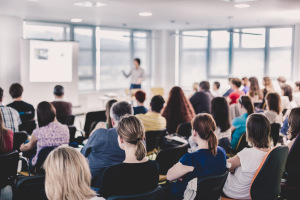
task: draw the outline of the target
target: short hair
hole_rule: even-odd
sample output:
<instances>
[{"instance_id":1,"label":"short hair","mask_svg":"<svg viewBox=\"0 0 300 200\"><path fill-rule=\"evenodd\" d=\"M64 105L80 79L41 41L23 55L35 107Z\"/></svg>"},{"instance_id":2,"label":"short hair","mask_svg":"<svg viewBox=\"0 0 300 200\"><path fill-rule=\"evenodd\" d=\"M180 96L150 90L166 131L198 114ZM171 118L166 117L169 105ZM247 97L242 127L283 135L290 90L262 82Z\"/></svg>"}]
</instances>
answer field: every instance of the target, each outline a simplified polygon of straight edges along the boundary
<instances>
[{"instance_id":1,"label":"short hair","mask_svg":"<svg viewBox=\"0 0 300 200\"><path fill-rule=\"evenodd\" d=\"M206 91L210 90L210 83L207 81L203 81L201 82L200 82L199 86L202 90L206 90Z\"/></svg>"},{"instance_id":2,"label":"short hair","mask_svg":"<svg viewBox=\"0 0 300 200\"><path fill-rule=\"evenodd\" d=\"M0 102L2 100L4 91L3 90L0 86Z\"/></svg>"},{"instance_id":3,"label":"short hair","mask_svg":"<svg viewBox=\"0 0 300 200\"><path fill-rule=\"evenodd\" d=\"M266 100L268 104L269 110L275 111L278 115L281 113L281 99L278 93L268 93L266 97Z\"/></svg>"},{"instance_id":4,"label":"short hair","mask_svg":"<svg viewBox=\"0 0 300 200\"><path fill-rule=\"evenodd\" d=\"M296 81L298 82L295 82L295 86L299 88L297 89L300 89L300 81Z\"/></svg>"},{"instance_id":5,"label":"short hair","mask_svg":"<svg viewBox=\"0 0 300 200\"><path fill-rule=\"evenodd\" d=\"M40 102L37 107L37 115L39 127L41 127L45 126L54 121L54 120L56 116L56 110L53 105L49 102L45 101L41 102Z\"/></svg>"},{"instance_id":6,"label":"short hair","mask_svg":"<svg viewBox=\"0 0 300 200\"><path fill-rule=\"evenodd\" d=\"M159 113L160 113L164 105L165 101L161 95L158 95L154 96L151 100L151 110L156 112Z\"/></svg>"},{"instance_id":7,"label":"short hair","mask_svg":"<svg viewBox=\"0 0 300 200\"><path fill-rule=\"evenodd\" d=\"M64 94L64 87L60 85L56 85L54 88L54 93L53 91L54 95L59 96L65 95Z\"/></svg>"},{"instance_id":8,"label":"short hair","mask_svg":"<svg viewBox=\"0 0 300 200\"><path fill-rule=\"evenodd\" d=\"M215 83L214 81L214 84L217 88L218 90L220 87L220 82L216 81Z\"/></svg>"},{"instance_id":9,"label":"short hair","mask_svg":"<svg viewBox=\"0 0 300 200\"><path fill-rule=\"evenodd\" d=\"M278 82L282 83L286 83L286 78L283 76L279 76L277 79Z\"/></svg>"},{"instance_id":10,"label":"short hair","mask_svg":"<svg viewBox=\"0 0 300 200\"><path fill-rule=\"evenodd\" d=\"M143 103L145 101L146 97L146 93L141 90L140 90L136 92L135 95L136 100L140 102L141 103Z\"/></svg>"},{"instance_id":11,"label":"short hair","mask_svg":"<svg viewBox=\"0 0 300 200\"><path fill-rule=\"evenodd\" d=\"M290 140L294 140L292 139L296 138L300 131L300 107L297 107L292 109L288 118L289 129L288 130L288 134L292 135L291 136Z\"/></svg>"},{"instance_id":12,"label":"short hair","mask_svg":"<svg viewBox=\"0 0 300 200\"><path fill-rule=\"evenodd\" d=\"M238 78L233 78L232 80L232 84L238 87L239 89L241 86L241 80Z\"/></svg>"},{"instance_id":13,"label":"short hair","mask_svg":"<svg viewBox=\"0 0 300 200\"><path fill-rule=\"evenodd\" d=\"M12 98L16 98L21 97L23 92L23 88L21 84L17 83L13 83L10 87L9 90L9 94L10 94Z\"/></svg>"},{"instance_id":14,"label":"short hair","mask_svg":"<svg viewBox=\"0 0 300 200\"><path fill-rule=\"evenodd\" d=\"M287 84L285 84L281 86L281 91L282 89L284 93L283 96L287 96L288 97L290 102L293 100L293 90L291 86Z\"/></svg>"},{"instance_id":15,"label":"short hair","mask_svg":"<svg viewBox=\"0 0 300 200\"><path fill-rule=\"evenodd\" d=\"M125 101L121 101L113 104L110 111L110 116L116 121L114 122L118 122L122 119L121 118L127 115L132 115L133 111L132 105Z\"/></svg>"},{"instance_id":16,"label":"short hair","mask_svg":"<svg viewBox=\"0 0 300 200\"><path fill-rule=\"evenodd\" d=\"M117 100L113 99L109 100L106 104L106 109L105 114L107 119L106 120L107 124L107 128L113 128L111 119L110 115L110 111L113 104L117 102Z\"/></svg>"},{"instance_id":17,"label":"short hair","mask_svg":"<svg viewBox=\"0 0 300 200\"><path fill-rule=\"evenodd\" d=\"M139 58L135 58L134 61L135 61L140 65L141 64L141 60Z\"/></svg>"},{"instance_id":18,"label":"short hair","mask_svg":"<svg viewBox=\"0 0 300 200\"><path fill-rule=\"evenodd\" d=\"M247 86L247 85L249 81L250 80L246 77L244 77L243 76L242 81L244 81L244 82L243 86Z\"/></svg>"},{"instance_id":19,"label":"short hair","mask_svg":"<svg viewBox=\"0 0 300 200\"><path fill-rule=\"evenodd\" d=\"M247 118L246 129L247 140L253 147L262 148L268 148L270 145L270 136L271 126L269 121L264 115L260 114L252 114Z\"/></svg>"}]
</instances>

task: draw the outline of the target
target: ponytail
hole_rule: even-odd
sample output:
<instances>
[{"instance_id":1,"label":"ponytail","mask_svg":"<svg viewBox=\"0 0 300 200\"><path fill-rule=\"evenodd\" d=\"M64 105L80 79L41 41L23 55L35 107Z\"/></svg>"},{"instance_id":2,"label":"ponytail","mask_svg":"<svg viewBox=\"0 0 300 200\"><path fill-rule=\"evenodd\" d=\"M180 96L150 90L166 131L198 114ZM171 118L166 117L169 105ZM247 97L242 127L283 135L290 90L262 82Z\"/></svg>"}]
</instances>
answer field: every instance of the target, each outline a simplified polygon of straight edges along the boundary
<instances>
[{"instance_id":1,"label":"ponytail","mask_svg":"<svg viewBox=\"0 0 300 200\"><path fill-rule=\"evenodd\" d=\"M208 141L208 146L211 153L215 156L216 156L217 152L218 140L215 134L211 131L211 132L207 141Z\"/></svg>"},{"instance_id":2,"label":"ponytail","mask_svg":"<svg viewBox=\"0 0 300 200\"><path fill-rule=\"evenodd\" d=\"M254 113L254 108L253 104L251 100L248 96L242 96L239 101L240 103L247 111L248 116Z\"/></svg>"},{"instance_id":3,"label":"ponytail","mask_svg":"<svg viewBox=\"0 0 300 200\"><path fill-rule=\"evenodd\" d=\"M135 155L137 160L139 161L141 160L145 157L147 152L146 151L145 145L144 144L142 140L140 139L139 138L136 144L136 150Z\"/></svg>"}]
</instances>

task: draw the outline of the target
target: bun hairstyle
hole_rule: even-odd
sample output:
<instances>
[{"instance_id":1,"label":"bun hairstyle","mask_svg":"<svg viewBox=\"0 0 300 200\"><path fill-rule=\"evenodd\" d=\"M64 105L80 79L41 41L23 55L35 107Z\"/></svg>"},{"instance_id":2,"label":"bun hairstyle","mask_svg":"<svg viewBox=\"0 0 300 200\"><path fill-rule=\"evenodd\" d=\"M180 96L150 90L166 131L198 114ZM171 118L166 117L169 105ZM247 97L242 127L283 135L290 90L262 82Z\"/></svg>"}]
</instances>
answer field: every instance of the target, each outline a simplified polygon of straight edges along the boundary
<instances>
[{"instance_id":1,"label":"bun hairstyle","mask_svg":"<svg viewBox=\"0 0 300 200\"><path fill-rule=\"evenodd\" d=\"M145 133L144 128L140 120L134 116L127 116L122 118L118 125L117 131L119 136L128 143L135 145L136 145L136 149L135 154L137 160L139 161L143 159L146 155L147 152L146 149L144 142L143 142L145 138Z\"/></svg>"},{"instance_id":2,"label":"bun hairstyle","mask_svg":"<svg viewBox=\"0 0 300 200\"><path fill-rule=\"evenodd\" d=\"M195 116L192 121L192 129L196 131L200 137L201 139L206 140L208 141L208 145L209 149L214 156L216 156L217 152L218 141L216 136L214 132L215 132L216 128L216 124L213 118L210 114L203 113Z\"/></svg>"}]
</instances>

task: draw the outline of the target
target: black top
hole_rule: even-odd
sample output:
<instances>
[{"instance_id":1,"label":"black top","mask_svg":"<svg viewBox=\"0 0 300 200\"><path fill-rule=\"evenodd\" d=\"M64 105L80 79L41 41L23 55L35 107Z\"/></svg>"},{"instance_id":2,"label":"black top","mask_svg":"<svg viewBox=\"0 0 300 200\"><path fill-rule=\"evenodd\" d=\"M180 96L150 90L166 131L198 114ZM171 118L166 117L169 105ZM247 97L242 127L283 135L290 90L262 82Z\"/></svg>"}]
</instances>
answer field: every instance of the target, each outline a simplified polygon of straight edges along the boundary
<instances>
[{"instance_id":1,"label":"black top","mask_svg":"<svg viewBox=\"0 0 300 200\"><path fill-rule=\"evenodd\" d=\"M213 97L212 96L210 92L208 91L202 92L204 91L202 91L195 93L190 99L190 101L196 113L196 114L203 113L210 113L211 101Z\"/></svg>"},{"instance_id":2,"label":"black top","mask_svg":"<svg viewBox=\"0 0 300 200\"><path fill-rule=\"evenodd\" d=\"M143 106L136 106L138 107L133 107L134 113L134 115L140 114L144 114L147 113L148 110L146 110L148 109Z\"/></svg>"},{"instance_id":3,"label":"black top","mask_svg":"<svg viewBox=\"0 0 300 200\"><path fill-rule=\"evenodd\" d=\"M130 195L144 193L149 192L153 190L158 186L159 176L159 169L158 165L156 161L149 160L149 161L142 163L123 163L107 168L104 172L100 186L100 195L106 199L112 196L121 195Z\"/></svg>"},{"instance_id":4,"label":"black top","mask_svg":"<svg viewBox=\"0 0 300 200\"><path fill-rule=\"evenodd\" d=\"M34 119L35 114L35 110L33 106L32 105L27 103L23 101L15 101L11 103L6 106L13 108L18 111L19 114L22 122L23 123L30 120Z\"/></svg>"}]
</instances>

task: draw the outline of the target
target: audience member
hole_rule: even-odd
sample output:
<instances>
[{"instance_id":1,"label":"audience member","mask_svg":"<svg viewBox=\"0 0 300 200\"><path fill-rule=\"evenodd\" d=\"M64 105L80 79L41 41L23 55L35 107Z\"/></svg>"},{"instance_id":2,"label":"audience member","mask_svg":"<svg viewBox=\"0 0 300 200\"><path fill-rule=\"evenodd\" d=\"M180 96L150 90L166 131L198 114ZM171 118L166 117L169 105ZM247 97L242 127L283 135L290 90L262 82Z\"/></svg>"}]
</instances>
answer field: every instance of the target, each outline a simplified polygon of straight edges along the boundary
<instances>
[{"instance_id":1,"label":"audience member","mask_svg":"<svg viewBox=\"0 0 300 200\"><path fill-rule=\"evenodd\" d=\"M293 108L297 107L296 103L293 100L293 91L291 86L287 84L285 84L281 86L281 96L282 94L281 98L282 106L283 110L286 110L285 114L287 114L288 116L288 114L292 108Z\"/></svg>"},{"instance_id":2,"label":"audience member","mask_svg":"<svg viewBox=\"0 0 300 200\"><path fill-rule=\"evenodd\" d=\"M247 77L243 77L242 80L243 89L242 90L246 95L250 89L249 84L250 86L249 79Z\"/></svg>"},{"instance_id":3,"label":"audience member","mask_svg":"<svg viewBox=\"0 0 300 200\"><path fill-rule=\"evenodd\" d=\"M226 154L222 147L218 147L218 142L215 132L216 128L216 124L211 115L207 114L197 114L192 121L192 135L193 139L198 145L198 151L192 153L188 153L183 156L178 163L169 170L167 174L167 179L170 181L177 181L172 183L170 187L168 193L169 199L176 200L182 200L184 196L185 191L189 182L196 178L215 175L223 173L226 171Z\"/></svg>"},{"instance_id":4,"label":"audience member","mask_svg":"<svg viewBox=\"0 0 300 200\"><path fill-rule=\"evenodd\" d=\"M238 88L242 87L241 86L241 82L240 79L236 78L233 78L232 81L232 91L228 97L227 98L228 101L230 105L233 104L237 103L237 101L240 97L241 96L246 94Z\"/></svg>"},{"instance_id":5,"label":"audience member","mask_svg":"<svg viewBox=\"0 0 300 200\"><path fill-rule=\"evenodd\" d=\"M293 96L294 100L298 107L300 107L300 81L296 81L298 82L295 82L295 84Z\"/></svg>"},{"instance_id":6,"label":"audience member","mask_svg":"<svg viewBox=\"0 0 300 200\"><path fill-rule=\"evenodd\" d=\"M145 114L139 114L135 116L143 123L146 132L147 131L154 131L166 129L166 120L161 114L161 112L164 106L165 101L164 100L162 96L158 95L156 95L151 99L150 106L150 110Z\"/></svg>"},{"instance_id":7,"label":"audience member","mask_svg":"<svg viewBox=\"0 0 300 200\"><path fill-rule=\"evenodd\" d=\"M241 116L233 119L232 124L231 131L232 129L232 136L231 143L232 149L236 149L238 142L243 133L247 132L246 131L246 123L248 116L254 113L254 108L253 104L251 100L248 96L242 96L241 98L240 96L239 102L241 110Z\"/></svg>"},{"instance_id":8,"label":"audience member","mask_svg":"<svg viewBox=\"0 0 300 200\"><path fill-rule=\"evenodd\" d=\"M39 103L37 107L37 115L39 128L35 129L32 134L29 142L20 146L20 150L23 152L28 151L37 147L36 153L31 162L32 166L36 165L37 158L39 153L42 148L52 146L58 146L69 143L69 130L67 126L60 123L56 121L56 111L53 105L49 102L44 101Z\"/></svg>"},{"instance_id":9,"label":"audience member","mask_svg":"<svg viewBox=\"0 0 300 200\"><path fill-rule=\"evenodd\" d=\"M266 104L265 99L268 93L274 93L275 91L274 86L273 88L272 80L268 77L264 77L263 79L263 83L264 89L262 89L263 95L263 100L261 108L263 108L264 109L266 105L264 104Z\"/></svg>"},{"instance_id":10,"label":"audience member","mask_svg":"<svg viewBox=\"0 0 300 200\"><path fill-rule=\"evenodd\" d=\"M21 120L18 112L14 109L10 107L4 106L2 105L3 97L3 90L0 86L0 110L2 113L4 124L6 128L11 130L14 132L18 132L19 130L19 125L21 124Z\"/></svg>"},{"instance_id":11,"label":"audience member","mask_svg":"<svg viewBox=\"0 0 300 200\"><path fill-rule=\"evenodd\" d=\"M232 87L232 79L234 78L229 78L228 81L229 86L230 84L230 88L224 93L223 97L227 97L233 92Z\"/></svg>"},{"instance_id":12,"label":"audience member","mask_svg":"<svg viewBox=\"0 0 300 200\"><path fill-rule=\"evenodd\" d=\"M277 78L278 83L280 87L286 84L286 78L283 76L281 76Z\"/></svg>"},{"instance_id":13,"label":"audience member","mask_svg":"<svg viewBox=\"0 0 300 200\"><path fill-rule=\"evenodd\" d=\"M210 86L209 82L205 81L201 81L199 85L199 91L196 93L189 99L193 107L196 114L201 113L210 113L210 109L211 101L213 97L209 90L210 90Z\"/></svg>"},{"instance_id":14,"label":"audience member","mask_svg":"<svg viewBox=\"0 0 300 200\"><path fill-rule=\"evenodd\" d=\"M264 115L267 117L271 124L276 123L282 124L283 119L281 105L281 99L278 93L268 93L266 97L266 103L267 111L264 112Z\"/></svg>"},{"instance_id":15,"label":"audience member","mask_svg":"<svg viewBox=\"0 0 300 200\"><path fill-rule=\"evenodd\" d=\"M212 95L215 97L221 97L222 95L220 91L220 82L216 81L217 82L214 82L213 86L213 90Z\"/></svg>"},{"instance_id":16,"label":"audience member","mask_svg":"<svg viewBox=\"0 0 300 200\"><path fill-rule=\"evenodd\" d=\"M167 124L167 131L170 133L176 133L177 127L182 123L187 122L191 122L192 118L195 116L195 112L191 104L185 95L181 88L176 86L172 88L169 94L169 98L167 102L165 107L162 112L162 116L166 118Z\"/></svg>"},{"instance_id":17,"label":"audience member","mask_svg":"<svg viewBox=\"0 0 300 200\"><path fill-rule=\"evenodd\" d=\"M284 137L284 139L287 135L287 134L289 127L288 122L288 118L287 116L283 122L282 126L280 130L280 136Z\"/></svg>"},{"instance_id":18,"label":"audience member","mask_svg":"<svg viewBox=\"0 0 300 200\"><path fill-rule=\"evenodd\" d=\"M76 149L69 147L58 147L49 154L44 164L46 174L45 179L45 189L48 200L104 200L103 198L97 197L97 194L90 188L91 182L91 176L88 164L83 155L80 154Z\"/></svg>"},{"instance_id":19,"label":"audience member","mask_svg":"<svg viewBox=\"0 0 300 200\"><path fill-rule=\"evenodd\" d=\"M148 110L147 109L144 105L144 102L146 98L146 93L140 90L136 92L135 95L135 96L137 103L138 106L137 107L133 107L134 113L134 115L140 114L144 114L147 113Z\"/></svg>"},{"instance_id":20,"label":"audience member","mask_svg":"<svg viewBox=\"0 0 300 200\"><path fill-rule=\"evenodd\" d=\"M300 132L300 107L297 107L292 109L288 118L289 130L288 128L287 134L287 138L291 141L287 144L290 150L293 145L295 140L299 134Z\"/></svg>"},{"instance_id":21,"label":"audience member","mask_svg":"<svg viewBox=\"0 0 300 200\"><path fill-rule=\"evenodd\" d=\"M13 132L10 130L5 128L2 113L0 109L0 155L3 154L11 152L13 148Z\"/></svg>"},{"instance_id":22,"label":"audience member","mask_svg":"<svg viewBox=\"0 0 300 200\"><path fill-rule=\"evenodd\" d=\"M154 161L150 160L146 157L147 152L145 146L145 134L143 126L141 122L134 116L129 116L121 119L118 126L117 130L118 134L118 141L120 148L124 150L126 155L125 160L121 163L108 168L104 171L100 186L100 195L107 199L112 196L121 195L129 195L149 192L154 190L158 186L159 174L158 164Z\"/></svg>"},{"instance_id":23,"label":"audience member","mask_svg":"<svg viewBox=\"0 0 300 200\"><path fill-rule=\"evenodd\" d=\"M133 110L131 105L125 101L121 101L113 104L111 108L110 112L113 128L109 129L102 129L102 128L95 130L93 134L90 137L87 143L83 148L81 152L89 161L89 165L92 176L92 185L100 179L102 175L104 169L113 165L119 164L124 161L125 157L125 152L119 147L118 142L118 135L117 130L118 124L122 117L133 114Z\"/></svg>"},{"instance_id":24,"label":"audience member","mask_svg":"<svg viewBox=\"0 0 300 200\"><path fill-rule=\"evenodd\" d=\"M63 86L59 85L55 85L53 94L54 92L55 99L52 103L56 110L56 115L59 116L68 116L72 114L72 104L69 102L64 101L64 90Z\"/></svg>"},{"instance_id":25,"label":"audience member","mask_svg":"<svg viewBox=\"0 0 300 200\"><path fill-rule=\"evenodd\" d=\"M263 101L264 96L262 91L260 89L258 81L256 77L253 77L249 78L250 85L250 88L248 92L248 93L245 94L249 95L253 102L255 103L260 101L260 103L262 99Z\"/></svg>"},{"instance_id":26,"label":"audience member","mask_svg":"<svg viewBox=\"0 0 300 200\"><path fill-rule=\"evenodd\" d=\"M238 199L251 199L249 190L251 186L252 180L263 159L267 153L270 149L270 131L271 127L269 122L267 118L263 115L259 114L251 114L247 122L247 130L246 134L248 143L253 147L251 148L245 148L234 157L227 160L231 165L230 170L231 173L228 176L223 191L225 195L231 198Z\"/></svg>"},{"instance_id":27,"label":"audience member","mask_svg":"<svg viewBox=\"0 0 300 200\"><path fill-rule=\"evenodd\" d=\"M33 120L35 115L35 111L34 107L30 104L23 101L22 99L23 87L19 83L15 83L10 86L9 92L12 98L13 98L13 102L7 105L9 107L11 107L18 111L19 114L22 122L23 123L30 120Z\"/></svg>"}]
</instances>

